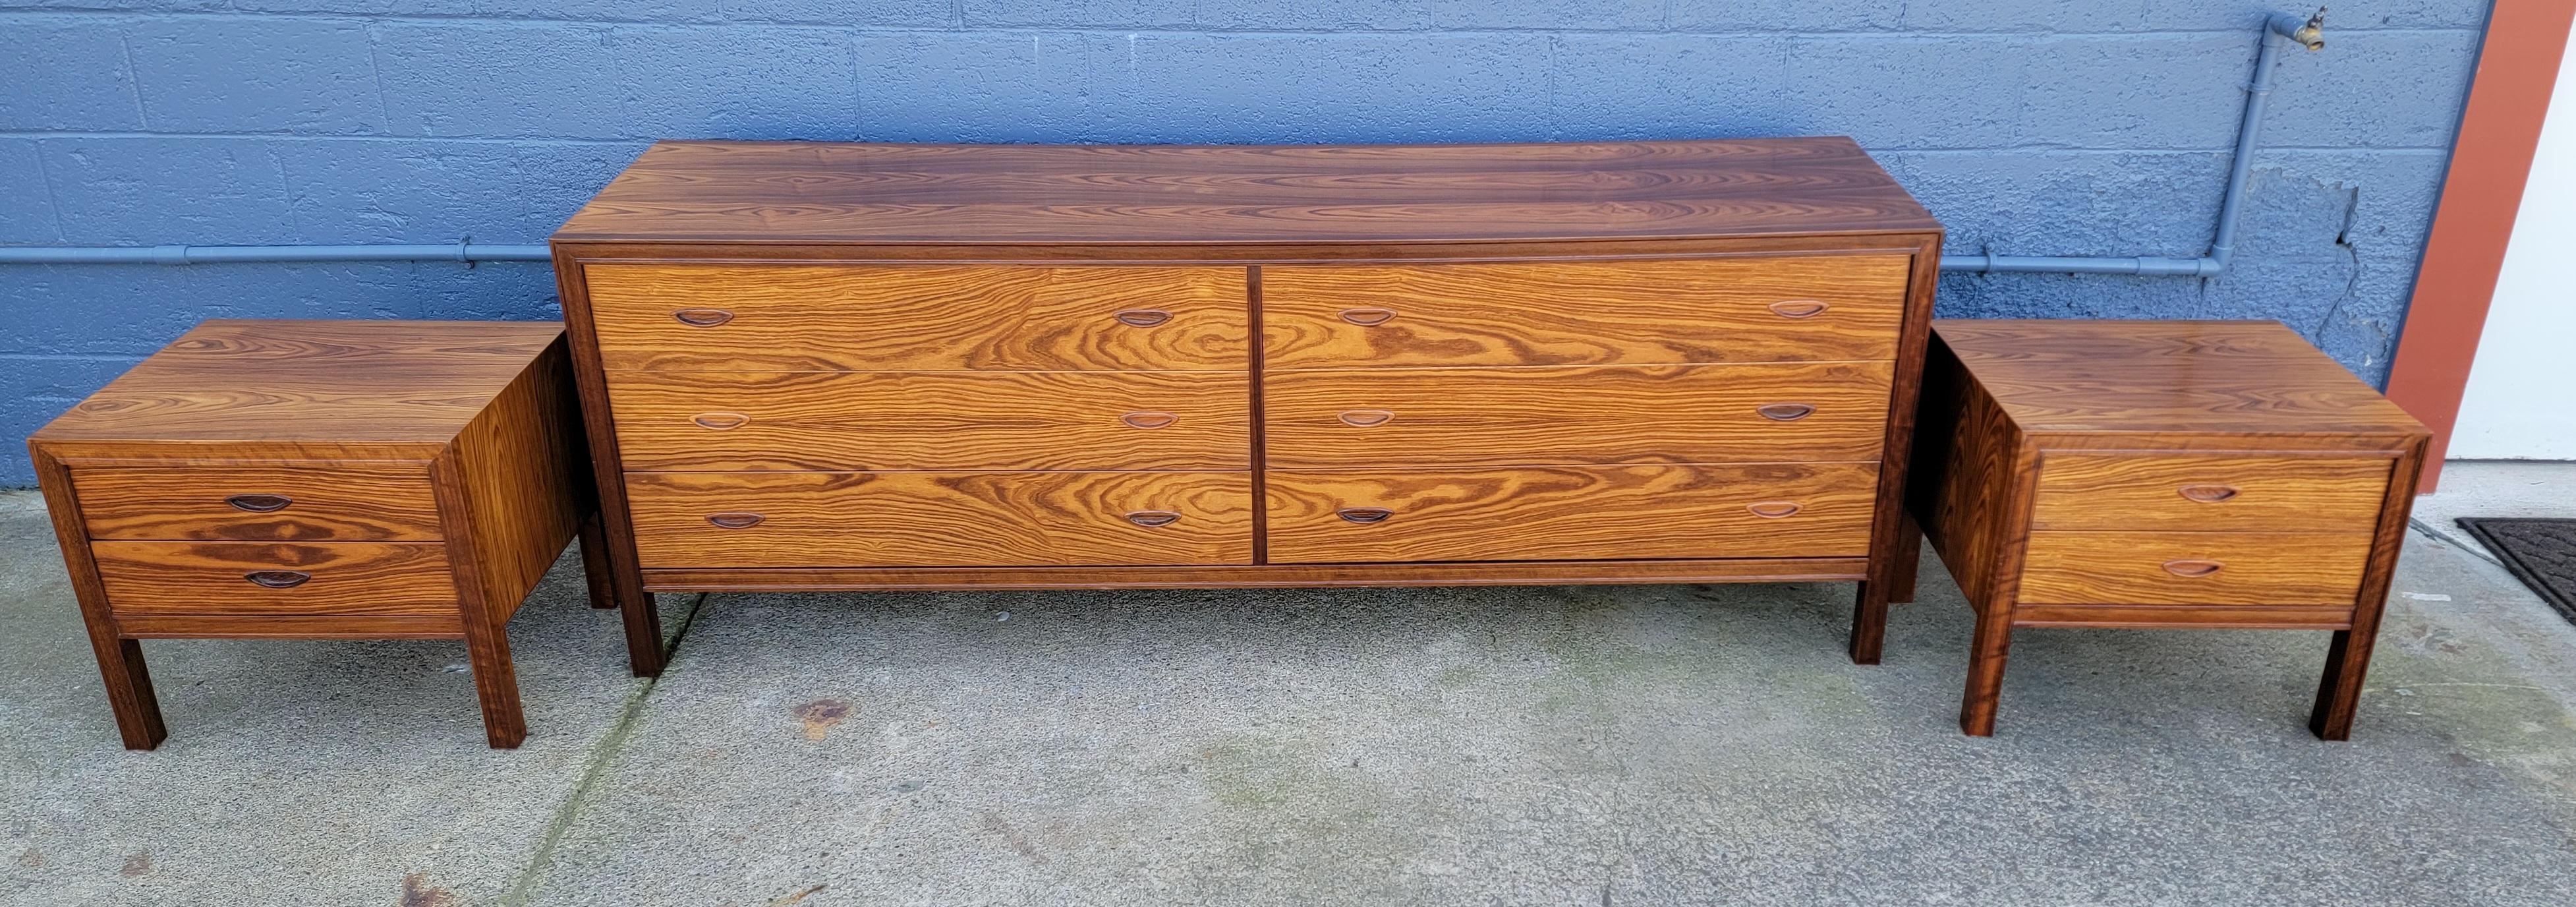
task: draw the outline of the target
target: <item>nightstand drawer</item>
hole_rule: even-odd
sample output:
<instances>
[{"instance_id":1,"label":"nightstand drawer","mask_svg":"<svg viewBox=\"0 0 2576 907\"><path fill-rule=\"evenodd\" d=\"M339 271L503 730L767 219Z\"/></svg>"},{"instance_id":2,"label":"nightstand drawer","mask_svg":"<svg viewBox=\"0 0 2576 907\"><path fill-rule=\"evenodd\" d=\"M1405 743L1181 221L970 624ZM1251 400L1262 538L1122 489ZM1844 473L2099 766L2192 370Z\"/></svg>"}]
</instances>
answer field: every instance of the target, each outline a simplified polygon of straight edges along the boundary
<instances>
[{"instance_id":1,"label":"nightstand drawer","mask_svg":"<svg viewBox=\"0 0 2576 907\"><path fill-rule=\"evenodd\" d=\"M258 467L84 467L71 470L74 489L90 537L111 540L234 541L436 541L443 538L436 503L425 463Z\"/></svg>"},{"instance_id":2,"label":"nightstand drawer","mask_svg":"<svg viewBox=\"0 0 2576 907\"><path fill-rule=\"evenodd\" d=\"M860 373L762 372L612 372L608 378L620 452L629 470L1029 470L1248 469L1250 464L1249 377L1230 372L1030 372Z\"/></svg>"},{"instance_id":3,"label":"nightstand drawer","mask_svg":"<svg viewBox=\"0 0 2576 907\"><path fill-rule=\"evenodd\" d=\"M1249 362L1248 274L1244 267L908 265L719 265L602 263L583 268L604 366L609 369L927 370L1246 370Z\"/></svg>"},{"instance_id":4,"label":"nightstand drawer","mask_svg":"<svg viewBox=\"0 0 2576 907\"><path fill-rule=\"evenodd\" d=\"M122 613L269 615L458 615L458 600L445 545L436 543L344 542L310 544L223 542L100 541L91 547L111 610Z\"/></svg>"},{"instance_id":5,"label":"nightstand drawer","mask_svg":"<svg viewBox=\"0 0 2576 907\"><path fill-rule=\"evenodd\" d=\"M1878 470L1877 463L1778 464L1361 471L1273 470L1266 475L1268 552L1273 563L1730 558L1743 557L1861 557L1868 552Z\"/></svg>"},{"instance_id":6,"label":"nightstand drawer","mask_svg":"<svg viewBox=\"0 0 2576 907\"><path fill-rule=\"evenodd\" d=\"M2029 537L2017 601L2035 604L2354 605L2374 538L2369 533L2218 532L2035 532Z\"/></svg>"},{"instance_id":7,"label":"nightstand drawer","mask_svg":"<svg viewBox=\"0 0 2576 907\"><path fill-rule=\"evenodd\" d=\"M1894 359L1911 263L1907 255L1851 255L1591 262L1272 266L1262 272L1265 365L1272 369L1436 366L1651 364Z\"/></svg>"},{"instance_id":8,"label":"nightstand drawer","mask_svg":"<svg viewBox=\"0 0 2576 907\"><path fill-rule=\"evenodd\" d=\"M2340 532L2369 533L2377 528L2394 462L2387 458L2244 457L2167 454L2094 454L2049 452L2042 458L2032 519L2033 530L2166 530Z\"/></svg>"}]
</instances>

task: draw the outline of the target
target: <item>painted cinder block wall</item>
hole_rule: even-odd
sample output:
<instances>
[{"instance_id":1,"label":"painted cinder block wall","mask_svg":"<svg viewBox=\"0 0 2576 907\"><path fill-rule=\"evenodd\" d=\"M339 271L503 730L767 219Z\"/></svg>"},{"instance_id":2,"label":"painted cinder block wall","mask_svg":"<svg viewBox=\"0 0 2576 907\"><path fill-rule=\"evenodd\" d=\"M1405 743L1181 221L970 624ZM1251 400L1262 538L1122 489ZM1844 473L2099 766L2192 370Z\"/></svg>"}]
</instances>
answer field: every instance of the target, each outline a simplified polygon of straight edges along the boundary
<instances>
[{"instance_id":1,"label":"painted cinder block wall","mask_svg":"<svg viewBox=\"0 0 2576 907\"><path fill-rule=\"evenodd\" d=\"M2205 251L2263 14L2280 7L2236 0L602 0L0 0L0 244L197 244L538 242L652 139L666 137L978 142L1451 142L1849 134L1950 225L1953 252L2195 256ZM1943 316L2279 318L2372 382L2384 380L2471 71L2487 4L2465 0L2335 0L2325 52L2285 54L2233 271L2215 279L2006 275L1945 277L1938 302ZM0 486L29 484L23 436L202 317L549 318L559 315L545 264L389 264L0 267Z\"/></svg>"}]
</instances>

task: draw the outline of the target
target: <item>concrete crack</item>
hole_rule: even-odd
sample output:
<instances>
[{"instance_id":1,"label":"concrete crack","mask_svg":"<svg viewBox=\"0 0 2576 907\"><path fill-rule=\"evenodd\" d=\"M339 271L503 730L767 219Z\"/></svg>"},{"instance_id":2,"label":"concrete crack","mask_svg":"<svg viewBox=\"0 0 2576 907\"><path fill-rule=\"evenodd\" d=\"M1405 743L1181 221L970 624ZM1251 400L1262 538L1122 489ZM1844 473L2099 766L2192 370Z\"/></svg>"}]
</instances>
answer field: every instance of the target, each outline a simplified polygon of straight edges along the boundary
<instances>
[{"instance_id":1,"label":"concrete crack","mask_svg":"<svg viewBox=\"0 0 2576 907\"><path fill-rule=\"evenodd\" d=\"M553 867L555 853L584 808L596 794L607 770L624 748L641 715L646 700L662 678L651 677L627 700L617 721L584 764L582 777L547 825L540 842L523 873L500 903L508 907L522 907L530 902L538 885ZM707 599L709 593L698 593L688 604L665 647L675 652Z\"/></svg>"}]
</instances>

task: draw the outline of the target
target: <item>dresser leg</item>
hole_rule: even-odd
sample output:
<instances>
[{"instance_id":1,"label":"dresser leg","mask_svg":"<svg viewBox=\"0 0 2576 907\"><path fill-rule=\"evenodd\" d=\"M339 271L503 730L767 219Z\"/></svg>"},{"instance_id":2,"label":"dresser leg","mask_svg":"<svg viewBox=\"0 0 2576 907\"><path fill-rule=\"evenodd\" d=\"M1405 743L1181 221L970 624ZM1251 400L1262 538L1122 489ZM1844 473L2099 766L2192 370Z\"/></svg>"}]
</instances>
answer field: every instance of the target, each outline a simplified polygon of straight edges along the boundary
<instances>
[{"instance_id":1,"label":"dresser leg","mask_svg":"<svg viewBox=\"0 0 2576 907\"><path fill-rule=\"evenodd\" d=\"M1961 730L1971 736L1985 737L1993 734L2003 674L2005 669L2012 628L2010 606L1986 606L1978 608L1960 718Z\"/></svg>"},{"instance_id":2,"label":"dresser leg","mask_svg":"<svg viewBox=\"0 0 2576 907\"><path fill-rule=\"evenodd\" d=\"M493 748L517 748L526 736L525 722L505 627L470 617L466 621L467 644L489 744Z\"/></svg>"},{"instance_id":3,"label":"dresser leg","mask_svg":"<svg viewBox=\"0 0 2576 907\"><path fill-rule=\"evenodd\" d=\"M2322 740L2343 741L2349 739L2373 646L2376 621L2370 631L2358 630L2334 631L2309 726L2312 732Z\"/></svg>"},{"instance_id":4,"label":"dresser leg","mask_svg":"<svg viewBox=\"0 0 2576 907\"><path fill-rule=\"evenodd\" d=\"M1915 602L1917 581L1923 537L1921 529L1910 513L1900 516L1898 538L1893 553L1889 599L1891 603L1899 604Z\"/></svg>"},{"instance_id":5,"label":"dresser leg","mask_svg":"<svg viewBox=\"0 0 2576 907\"><path fill-rule=\"evenodd\" d=\"M578 542L582 555L589 604L594 610L618 607L607 552L607 540L598 512L594 511L584 517L579 527Z\"/></svg>"}]
</instances>

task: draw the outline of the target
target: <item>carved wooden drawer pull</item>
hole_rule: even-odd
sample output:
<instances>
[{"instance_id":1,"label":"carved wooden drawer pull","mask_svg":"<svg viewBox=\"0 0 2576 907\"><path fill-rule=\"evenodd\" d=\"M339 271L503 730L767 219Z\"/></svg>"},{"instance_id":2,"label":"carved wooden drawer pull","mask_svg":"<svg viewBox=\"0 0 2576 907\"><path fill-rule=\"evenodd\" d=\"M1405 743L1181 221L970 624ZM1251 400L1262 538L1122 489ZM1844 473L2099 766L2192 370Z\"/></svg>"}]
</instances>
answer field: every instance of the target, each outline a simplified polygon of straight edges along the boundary
<instances>
[{"instance_id":1,"label":"carved wooden drawer pull","mask_svg":"<svg viewBox=\"0 0 2576 907\"><path fill-rule=\"evenodd\" d=\"M1756 516L1766 518L1784 518L1798 513L1802 508L1800 504L1788 501L1764 501L1750 504L1747 509Z\"/></svg>"},{"instance_id":2,"label":"carved wooden drawer pull","mask_svg":"<svg viewBox=\"0 0 2576 907\"><path fill-rule=\"evenodd\" d=\"M704 308L676 310L672 315L678 322L697 327L711 327L721 325L733 319L734 314L728 310Z\"/></svg>"},{"instance_id":3,"label":"carved wooden drawer pull","mask_svg":"<svg viewBox=\"0 0 2576 907\"><path fill-rule=\"evenodd\" d=\"M237 494L225 498L225 503L239 510L260 513L274 512L286 508L292 503L291 499L285 496L269 494Z\"/></svg>"},{"instance_id":4,"label":"carved wooden drawer pull","mask_svg":"<svg viewBox=\"0 0 2576 907\"><path fill-rule=\"evenodd\" d=\"M1133 427L1144 429L1156 429L1173 425L1177 420L1177 416L1171 413L1147 411L1126 413L1119 418L1122 422Z\"/></svg>"},{"instance_id":5,"label":"carved wooden drawer pull","mask_svg":"<svg viewBox=\"0 0 2576 907\"><path fill-rule=\"evenodd\" d=\"M1807 299L1790 299L1771 303L1768 307L1774 313L1787 318L1798 319L1810 318L1826 311L1831 307L1822 301Z\"/></svg>"},{"instance_id":6,"label":"carved wooden drawer pull","mask_svg":"<svg viewBox=\"0 0 2576 907\"><path fill-rule=\"evenodd\" d=\"M1338 416L1339 420L1349 425L1357 427L1371 427L1384 424L1393 418L1394 412L1383 410L1353 410L1341 412Z\"/></svg>"},{"instance_id":7,"label":"carved wooden drawer pull","mask_svg":"<svg viewBox=\"0 0 2576 907\"><path fill-rule=\"evenodd\" d=\"M721 528L736 529L748 528L766 520L763 514L747 512L721 512L708 515L706 519L710 523Z\"/></svg>"},{"instance_id":8,"label":"carved wooden drawer pull","mask_svg":"<svg viewBox=\"0 0 2576 907\"><path fill-rule=\"evenodd\" d=\"M1373 326L1385 323L1395 317L1396 313L1392 309L1372 308L1353 308L1341 310L1338 315L1343 321L1362 326Z\"/></svg>"},{"instance_id":9,"label":"carved wooden drawer pull","mask_svg":"<svg viewBox=\"0 0 2576 907\"><path fill-rule=\"evenodd\" d=\"M1181 514L1168 511L1141 510L1128 513L1125 516L1129 521L1141 526L1156 527L1167 525L1181 519Z\"/></svg>"},{"instance_id":10,"label":"carved wooden drawer pull","mask_svg":"<svg viewBox=\"0 0 2576 907\"><path fill-rule=\"evenodd\" d=\"M2167 562L2162 565L2165 570L2177 576L2192 578L2206 577L2218 573L2223 566L2220 562L2205 560L2176 560Z\"/></svg>"},{"instance_id":11,"label":"carved wooden drawer pull","mask_svg":"<svg viewBox=\"0 0 2576 907\"><path fill-rule=\"evenodd\" d=\"M2230 486L2209 484L2183 485L2179 490L2180 495L2195 502L2208 503L2216 503L2226 501L2239 495L2239 490Z\"/></svg>"},{"instance_id":12,"label":"carved wooden drawer pull","mask_svg":"<svg viewBox=\"0 0 2576 907\"><path fill-rule=\"evenodd\" d=\"M1794 421L1812 414L1815 410L1814 406L1802 403L1776 403L1758 407L1757 412L1766 418L1778 421Z\"/></svg>"},{"instance_id":13,"label":"carved wooden drawer pull","mask_svg":"<svg viewBox=\"0 0 2576 907\"><path fill-rule=\"evenodd\" d=\"M1149 327L1162 324L1170 320L1172 316L1168 311L1148 309L1132 309L1118 311L1114 316L1118 321L1132 326Z\"/></svg>"},{"instance_id":14,"label":"carved wooden drawer pull","mask_svg":"<svg viewBox=\"0 0 2576 907\"><path fill-rule=\"evenodd\" d=\"M693 423L710 430L727 430L739 427L749 422L751 418L744 414L728 412L710 412L698 414L690 419Z\"/></svg>"},{"instance_id":15,"label":"carved wooden drawer pull","mask_svg":"<svg viewBox=\"0 0 2576 907\"><path fill-rule=\"evenodd\" d=\"M1392 516L1392 511L1384 508L1359 507L1339 509L1336 513L1342 520L1357 524L1371 524L1383 522Z\"/></svg>"},{"instance_id":16,"label":"carved wooden drawer pull","mask_svg":"<svg viewBox=\"0 0 2576 907\"><path fill-rule=\"evenodd\" d=\"M279 589L292 588L308 582L312 576L308 573L299 571L274 570L276 571L255 571L244 574L244 578L251 583L268 588Z\"/></svg>"}]
</instances>

